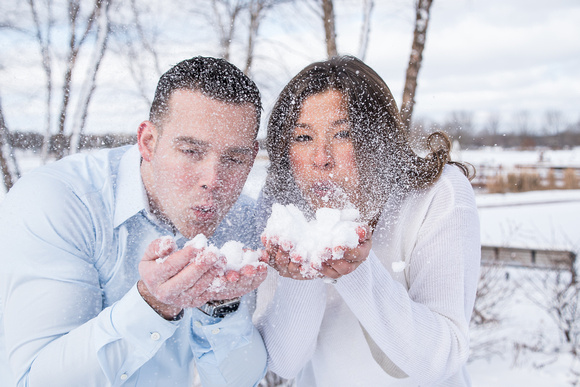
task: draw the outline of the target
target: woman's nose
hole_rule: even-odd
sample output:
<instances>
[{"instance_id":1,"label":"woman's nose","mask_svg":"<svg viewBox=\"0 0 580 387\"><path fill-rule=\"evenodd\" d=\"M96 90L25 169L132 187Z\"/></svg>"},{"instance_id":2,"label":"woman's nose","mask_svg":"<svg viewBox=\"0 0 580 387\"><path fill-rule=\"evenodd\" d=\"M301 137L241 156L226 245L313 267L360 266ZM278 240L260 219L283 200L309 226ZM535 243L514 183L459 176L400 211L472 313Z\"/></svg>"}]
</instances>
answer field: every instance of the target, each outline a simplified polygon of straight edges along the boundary
<instances>
[{"instance_id":1,"label":"woman's nose","mask_svg":"<svg viewBox=\"0 0 580 387\"><path fill-rule=\"evenodd\" d=\"M313 163L315 167L320 168L326 169L334 167L334 160L332 152L331 144L326 141L321 141L316 143L313 156Z\"/></svg>"}]
</instances>

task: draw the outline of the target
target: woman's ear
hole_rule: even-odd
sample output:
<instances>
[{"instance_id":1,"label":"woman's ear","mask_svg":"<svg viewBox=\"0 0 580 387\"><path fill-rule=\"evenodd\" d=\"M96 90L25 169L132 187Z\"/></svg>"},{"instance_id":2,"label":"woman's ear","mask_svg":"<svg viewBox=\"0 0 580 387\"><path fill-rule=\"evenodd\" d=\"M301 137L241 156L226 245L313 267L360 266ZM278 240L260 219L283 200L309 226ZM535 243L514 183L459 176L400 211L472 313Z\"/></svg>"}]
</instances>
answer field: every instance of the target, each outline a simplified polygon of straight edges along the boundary
<instances>
[{"instance_id":1,"label":"woman's ear","mask_svg":"<svg viewBox=\"0 0 580 387\"><path fill-rule=\"evenodd\" d=\"M144 161L148 162L152 160L156 142L157 141L158 133L156 128L154 124L149 121L145 121L140 124L138 131L137 138L138 142L139 150Z\"/></svg>"}]
</instances>

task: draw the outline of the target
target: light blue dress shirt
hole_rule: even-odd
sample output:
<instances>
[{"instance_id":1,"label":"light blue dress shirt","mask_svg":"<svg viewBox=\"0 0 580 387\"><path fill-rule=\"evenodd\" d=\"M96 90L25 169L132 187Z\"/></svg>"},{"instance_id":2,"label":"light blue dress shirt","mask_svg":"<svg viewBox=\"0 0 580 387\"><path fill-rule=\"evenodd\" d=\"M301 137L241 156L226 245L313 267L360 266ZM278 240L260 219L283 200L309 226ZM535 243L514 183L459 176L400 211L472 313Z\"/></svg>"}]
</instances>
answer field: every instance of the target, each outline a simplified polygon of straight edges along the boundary
<instances>
[{"instance_id":1,"label":"light blue dress shirt","mask_svg":"<svg viewBox=\"0 0 580 387\"><path fill-rule=\"evenodd\" d=\"M87 154L75 155L28 173L14 186L0 206L0 320L4 325L0 332L1 360L8 358L14 386L192 386L195 366L204 385L253 386L260 381L266 370L266 353L261 337L250 321L256 297L252 294L245 296L238 311L220 319L210 318L197 309L187 309L183 318L175 322L163 320L142 298L135 287L139 276L137 267L148 244L158 237L173 233L148 213L148 206L140 174L140 155L136 145ZM242 196L209 241L219 246L231 238L251 245L255 240L253 222L253 202ZM186 241L177 234L178 245Z\"/></svg>"}]
</instances>

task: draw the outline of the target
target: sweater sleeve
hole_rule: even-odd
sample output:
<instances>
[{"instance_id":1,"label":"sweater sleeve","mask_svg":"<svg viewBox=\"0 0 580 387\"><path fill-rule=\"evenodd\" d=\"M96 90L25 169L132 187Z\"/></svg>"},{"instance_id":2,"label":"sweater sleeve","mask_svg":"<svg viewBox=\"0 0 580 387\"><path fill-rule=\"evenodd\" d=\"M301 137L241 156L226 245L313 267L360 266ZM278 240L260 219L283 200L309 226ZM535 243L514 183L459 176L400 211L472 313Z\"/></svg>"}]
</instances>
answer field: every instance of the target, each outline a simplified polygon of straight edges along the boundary
<instances>
[{"instance_id":1,"label":"sweater sleeve","mask_svg":"<svg viewBox=\"0 0 580 387\"><path fill-rule=\"evenodd\" d=\"M325 285L320 279L312 280L297 280L276 276L278 280L276 291L264 314L258 320L257 325L268 351L268 365L270 369L281 377L289 379L295 377L298 373L311 358L316 348L316 343L326 305L326 294Z\"/></svg>"},{"instance_id":2,"label":"sweater sleeve","mask_svg":"<svg viewBox=\"0 0 580 387\"><path fill-rule=\"evenodd\" d=\"M409 276L409 289L394 279L378 257L372 251L367 260L352 273L341 278L335 286L341 296L382 351L401 369L421 385L428 385L442 381L457 372L466 361L469 353L468 327L474 301L479 272L480 249L478 216L476 207L467 194L467 201L450 199L444 191L431 197L417 234L407 237L414 238L411 256L407 260Z\"/></svg>"}]
</instances>

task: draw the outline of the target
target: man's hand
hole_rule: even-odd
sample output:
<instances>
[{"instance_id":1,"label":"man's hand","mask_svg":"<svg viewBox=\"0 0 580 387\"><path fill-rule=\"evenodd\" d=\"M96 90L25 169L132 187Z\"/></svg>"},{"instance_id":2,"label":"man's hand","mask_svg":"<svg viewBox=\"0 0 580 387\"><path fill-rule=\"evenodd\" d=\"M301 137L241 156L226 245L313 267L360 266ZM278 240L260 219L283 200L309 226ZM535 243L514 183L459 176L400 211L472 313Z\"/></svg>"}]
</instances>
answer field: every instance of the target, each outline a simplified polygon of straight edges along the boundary
<instances>
[{"instance_id":1,"label":"man's hand","mask_svg":"<svg viewBox=\"0 0 580 387\"><path fill-rule=\"evenodd\" d=\"M266 278L267 270L266 266L256 268L250 265L243 267L239 272L233 271L225 272L226 258L204 249L197 249L192 246L187 246L178 251L175 243L168 243L168 238L161 238L154 241L149 245L139 266L141 278L138 284L139 292L148 304L162 316L167 319L172 319L178 315L183 308L200 306L211 300L229 299L241 296L256 288Z\"/></svg>"}]
</instances>

